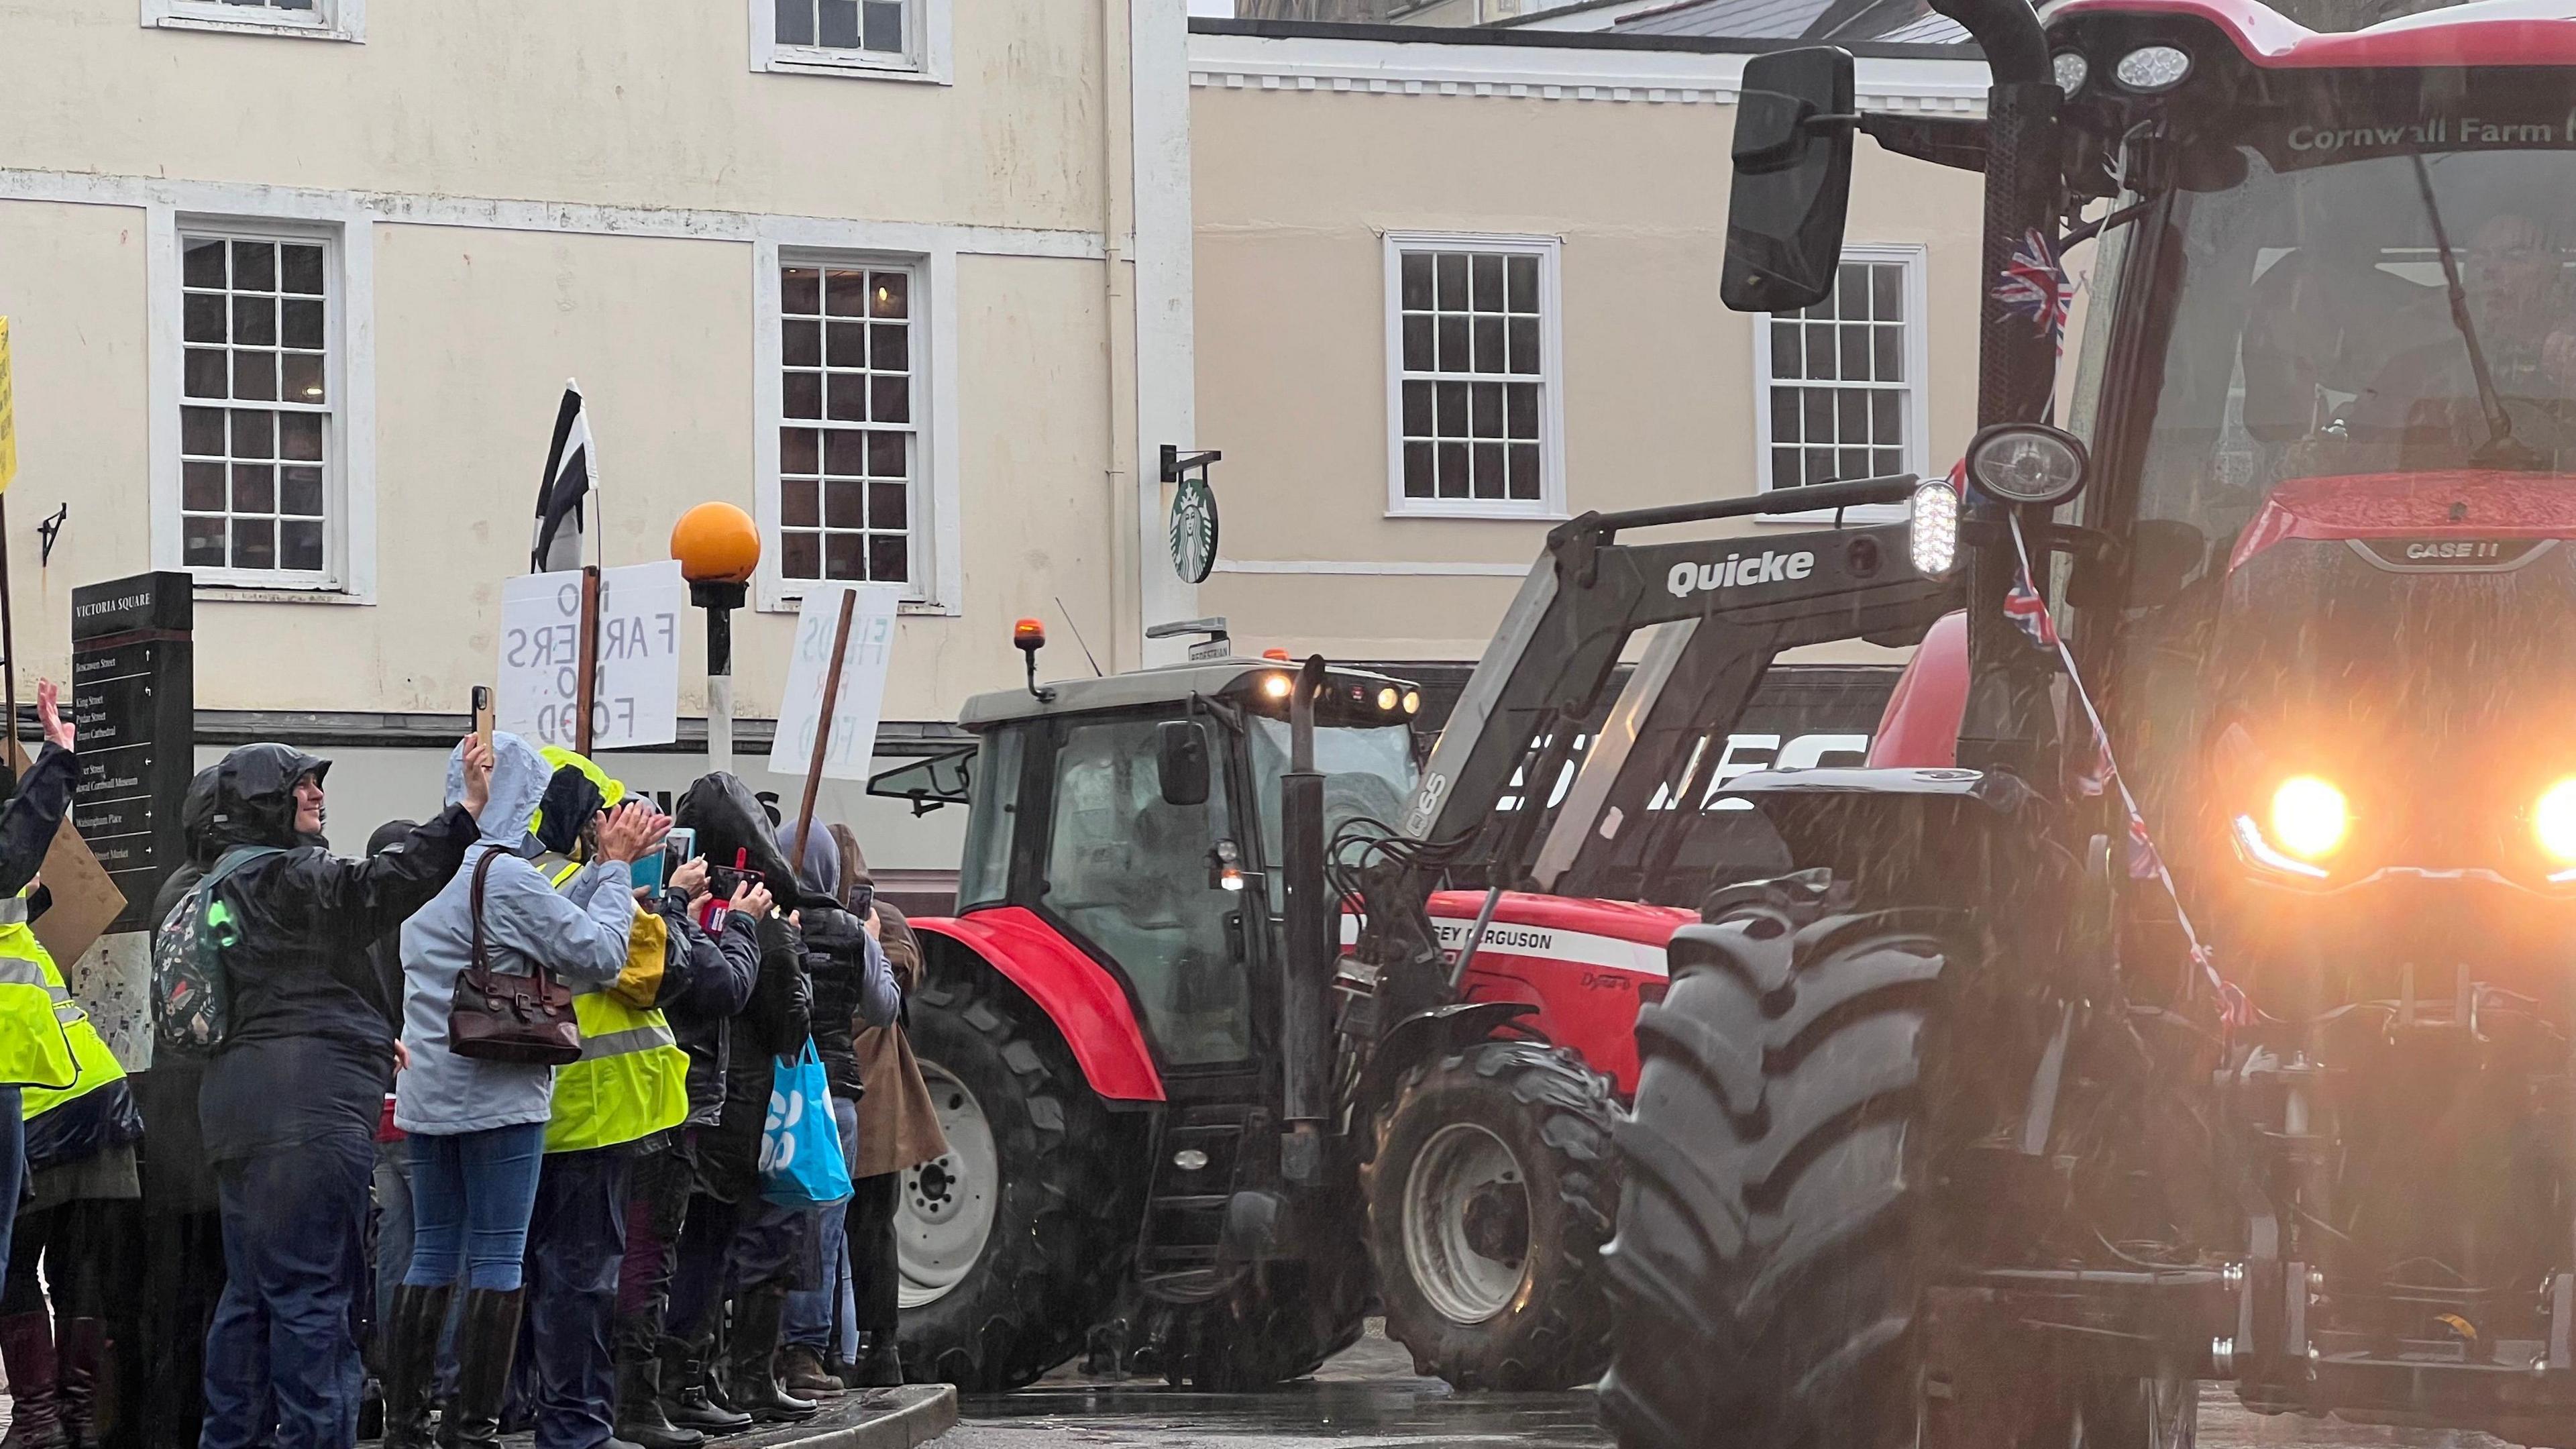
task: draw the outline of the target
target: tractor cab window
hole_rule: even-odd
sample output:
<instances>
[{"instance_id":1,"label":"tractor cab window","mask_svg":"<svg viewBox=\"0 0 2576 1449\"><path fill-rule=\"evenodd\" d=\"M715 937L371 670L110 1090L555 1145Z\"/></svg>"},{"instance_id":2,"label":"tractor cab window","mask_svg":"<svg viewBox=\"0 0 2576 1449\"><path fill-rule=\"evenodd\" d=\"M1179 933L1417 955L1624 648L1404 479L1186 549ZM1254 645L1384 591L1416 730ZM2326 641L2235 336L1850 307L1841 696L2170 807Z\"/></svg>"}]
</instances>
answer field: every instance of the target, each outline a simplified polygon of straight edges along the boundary
<instances>
[{"instance_id":1,"label":"tractor cab window","mask_svg":"<svg viewBox=\"0 0 2576 1449\"><path fill-rule=\"evenodd\" d=\"M1233 838L1223 759L1213 759L1209 800L1182 807L1165 802L1157 765L1157 718L1125 718L1072 723L1062 726L1053 785L1053 814L1042 904L1127 978L1146 1014L1149 1031L1167 1064L1190 1065L1240 1061L1251 1054L1246 968L1227 918L1245 899L1212 880L1211 851L1218 838Z\"/></svg>"},{"instance_id":2,"label":"tractor cab window","mask_svg":"<svg viewBox=\"0 0 2576 1449\"><path fill-rule=\"evenodd\" d=\"M985 733L970 771L973 781L983 789L983 798L971 806L959 877L958 909L1004 903L1009 895L1009 873L1012 843L1019 814L1023 744L1028 726L1001 726Z\"/></svg>"},{"instance_id":3,"label":"tractor cab window","mask_svg":"<svg viewBox=\"0 0 2576 1449\"><path fill-rule=\"evenodd\" d=\"M1345 824L1362 818L1382 823L1392 829L1414 787L1416 771L1409 725L1399 723L1361 727L1319 725L1315 733L1316 767L1325 774L1325 836L1328 843ZM1283 858L1279 781L1290 765L1290 727L1286 720L1256 715L1250 718L1250 755L1261 819L1264 863L1276 873ZM1273 902L1284 900L1284 889L1273 893Z\"/></svg>"}]
</instances>

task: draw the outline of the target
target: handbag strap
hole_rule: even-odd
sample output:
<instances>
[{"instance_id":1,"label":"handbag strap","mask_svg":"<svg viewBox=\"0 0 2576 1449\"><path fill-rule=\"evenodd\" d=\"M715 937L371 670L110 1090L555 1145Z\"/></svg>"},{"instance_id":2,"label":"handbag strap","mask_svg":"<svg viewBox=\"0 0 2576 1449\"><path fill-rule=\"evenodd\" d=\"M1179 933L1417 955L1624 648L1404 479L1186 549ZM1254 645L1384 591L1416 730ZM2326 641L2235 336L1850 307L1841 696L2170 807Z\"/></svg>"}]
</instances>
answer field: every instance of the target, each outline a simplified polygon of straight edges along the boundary
<instances>
[{"instance_id":1,"label":"handbag strap","mask_svg":"<svg viewBox=\"0 0 2576 1449\"><path fill-rule=\"evenodd\" d=\"M486 850L477 862L471 881L469 910L471 923L470 968L479 975L488 975L489 965L483 911L486 879L494 861L501 852L495 848Z\"/></svg>"}]
</instances>

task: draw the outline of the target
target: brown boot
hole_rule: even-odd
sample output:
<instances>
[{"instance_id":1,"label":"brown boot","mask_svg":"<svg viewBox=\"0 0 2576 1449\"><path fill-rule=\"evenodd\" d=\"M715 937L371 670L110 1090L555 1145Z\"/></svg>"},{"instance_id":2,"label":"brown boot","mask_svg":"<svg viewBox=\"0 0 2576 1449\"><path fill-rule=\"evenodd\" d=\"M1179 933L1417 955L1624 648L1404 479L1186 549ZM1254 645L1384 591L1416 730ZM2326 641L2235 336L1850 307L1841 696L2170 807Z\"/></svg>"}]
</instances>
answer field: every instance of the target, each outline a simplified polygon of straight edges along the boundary
<instances>
[{"instance_id":1,"label":"brown boot","mask_svg":"<svg viewBox=\"0 0 2576 1449\"><path fill-rule=\"evenodd\" d=\"M829 1399L843 1396L848 1386L826 1368L819 1353L808 1345L790 1344L781 1349L776 1359L776 1375L782 1387L788 1394L807 1399Z\"/></svg>"},{"instance_id":2,"label":"brown boot","mask_svg":"<svg viewBox=\"0 0 2576 1449\"><path fill-rule=\"evenodd\" d=\"M62 1422L59 1398L59 1368L50 1316L42 1311L0 1317L0 1368L5 1368L12 1405L12 1423L0 1449L67 1449L68 1437Z\"/></svg>"}]
</instances>

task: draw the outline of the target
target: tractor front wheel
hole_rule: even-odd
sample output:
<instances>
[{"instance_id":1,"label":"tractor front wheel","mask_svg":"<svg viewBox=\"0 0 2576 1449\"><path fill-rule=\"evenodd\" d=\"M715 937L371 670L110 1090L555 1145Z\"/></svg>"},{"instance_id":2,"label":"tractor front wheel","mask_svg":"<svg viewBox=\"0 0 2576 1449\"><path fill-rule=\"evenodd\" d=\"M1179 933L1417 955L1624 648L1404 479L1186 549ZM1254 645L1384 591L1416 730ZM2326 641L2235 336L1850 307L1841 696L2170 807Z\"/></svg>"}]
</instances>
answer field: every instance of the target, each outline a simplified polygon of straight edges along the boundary
<instances>
[{"instance_id":1,"label":"tractor front wheel","mask_svg":"<svg viewBox=\"0 0 2576 1449\"><path fill-rule=\"evenodd\" d=\"M948 1155L903 1172L896 1221L902 1359L913 1382L953 1382L969 1393L1019 1388L1075 1355L1126 1279L1136 1237L1143 1162L1134 1140L1091 1089L1054 1026L1036 1006L984 964L960 953L934 952L928 977L911 998L909 1034L949 1148Z\"/></svg>"},{"instance_id":2,"label":"tractor front wheel","mask_svg":"<svg viewBox=\"0 0 2576 1449\"><path fill-rule=\"evenodd\" d=\"M1593 1381L1607 1363L1609 1323L1599 1255L1618 1202L1609 1141L1613 1108L1608 1082L1567 1052L1530 1041L1494 1040L1411 1070L1378 1123L1376 1149L1366 1177L1371 1243L1391 1337L1412 1351L1417 1371L1465 1389L1557 1390Z\"/></svg>"}]
</instances>

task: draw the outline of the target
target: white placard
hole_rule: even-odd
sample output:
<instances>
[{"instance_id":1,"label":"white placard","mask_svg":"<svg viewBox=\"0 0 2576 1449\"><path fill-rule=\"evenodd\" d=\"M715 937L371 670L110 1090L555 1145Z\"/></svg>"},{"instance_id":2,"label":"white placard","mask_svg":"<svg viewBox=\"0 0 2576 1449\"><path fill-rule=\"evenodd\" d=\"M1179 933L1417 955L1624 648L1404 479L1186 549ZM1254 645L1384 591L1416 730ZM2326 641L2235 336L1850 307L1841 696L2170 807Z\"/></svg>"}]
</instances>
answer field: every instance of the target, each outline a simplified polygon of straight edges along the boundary
<instances>
[{"instance_id":1,"label":"white placard","mask_svg":"<svg viewBox=\"0 0 2576 1449\"><path fill-rule=\"evenodd\" d=\"M809 769L842 598L854 592L857 598L822 775L830 779L863 780L870 772L901 591L891 586L819 584L806 586L769 766L772 773L803 778Z\"/></svg>"},{"instance_id":2,"label":"white placard","mask_svg":"<svg viewBox=\"0 0 2576 1449\"><path fill-rule=\"evenodd\" d=\"M593 751L676 742L683 610L688 606L687 587L676 560L667 560L601 571L598 652L592 723ZM576 570L518 576L504 583L495 723L540 745L575 746L579 660L578 638L582 575Z\"/></svg>"}]
</instances>

